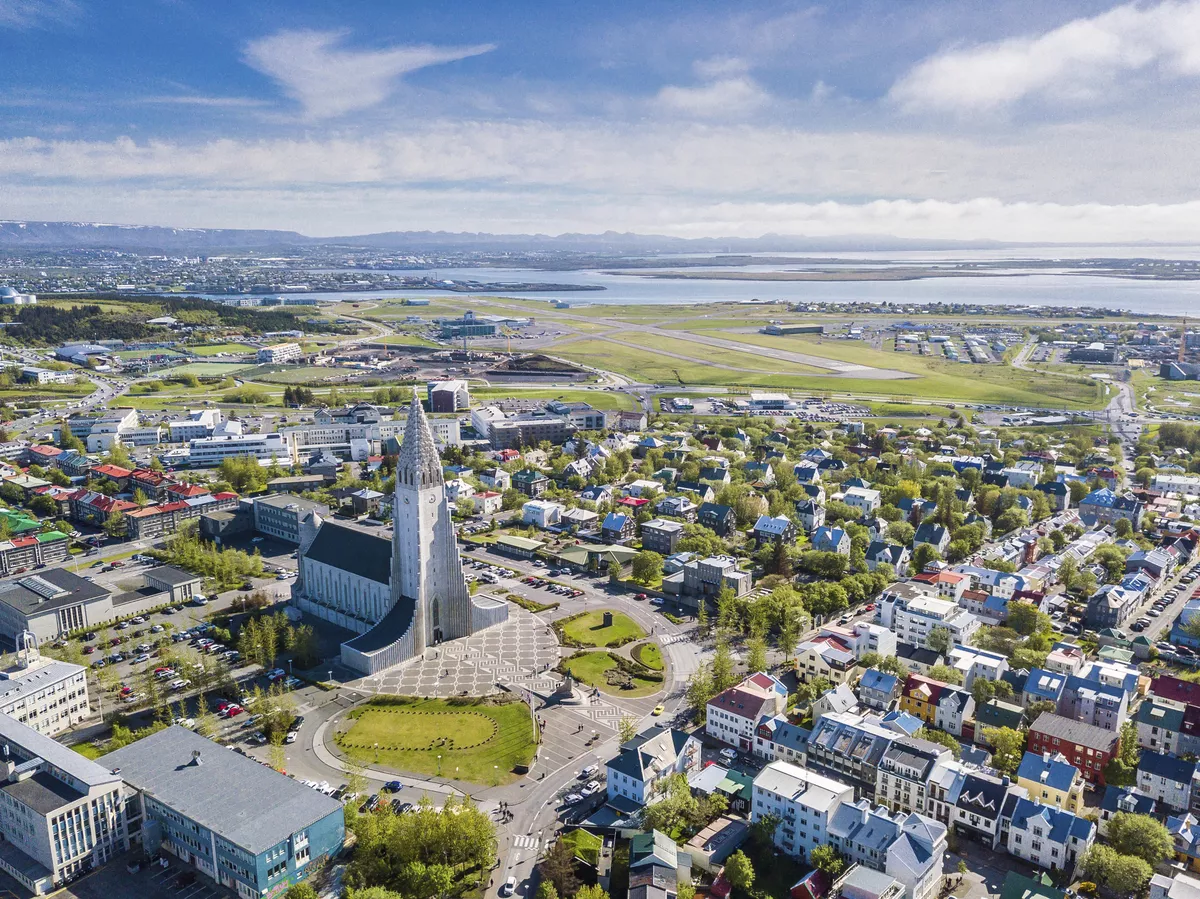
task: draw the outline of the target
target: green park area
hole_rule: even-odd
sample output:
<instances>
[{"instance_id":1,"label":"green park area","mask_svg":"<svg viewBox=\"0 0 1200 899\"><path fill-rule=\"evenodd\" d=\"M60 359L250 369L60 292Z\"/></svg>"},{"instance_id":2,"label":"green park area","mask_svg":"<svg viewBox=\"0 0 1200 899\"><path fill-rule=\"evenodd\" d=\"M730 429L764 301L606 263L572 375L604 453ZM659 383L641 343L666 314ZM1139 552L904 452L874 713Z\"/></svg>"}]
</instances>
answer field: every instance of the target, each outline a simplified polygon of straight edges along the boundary
<instances>
[{"instance_id":1,"label":"green park area","mask_svg":"<svg viewBox=\"0 0 1200 899\"><path fill-rule=\"evenodd\" d=\"M255 351L256 347L243 343L223 343L216 344L193 346L187 347L188 351L198 356L213 356L223 353L228 353L241 354Z\"/></svg>"},{"instance_id":2,"label":"green park area","mask_svg":"<svg viewBox=\"0 0 1200 899\"><path fill-rule=\"evenodd\" d=\"M344 730L340 729L334 739L341 751L367 764L379 764L400 771L429 776L440 776L485 785L511 782L519 776L516 769L530 765L536 748L536 736L528 705L518 700L475 699L429 699L379 696L347 713Z\"/></svg>"},{"instance_id":3,"label":"green park area","mask_svg":"<svg viewBox=\"0 0 1200 899\"><path fill-rule=\"evenodd\" d=\"M620 612L609 610L593 610L556 622L568 645L598 647L615 647L644 637L645 633L641 627L628 616ZM605 615L611 615L611 623L607 625L603 622Z\"/></svg>"},{"instance_id":4,"label":"green park area","mask_svg":"<svg viewBox=\"0 0 1200 899\"><path fill-rule=\"evenodd\" d=\"M495 387L470 389L473 402L480 404L504 399L576 402L587 402L595 408L607 411L631 411L636 409L638 404L634 397L626 393L598 390L550 388L523 389L516 387L501 388Z\"/></svg>"},{"instance_id":5,"label":"green park area","mask_svg":"<svg viewBox=\"0 0 1200 899\"><path fill-rule=\"evenodd\" d=\"M208 377L223 376L252 368L244 362L194 362L171 369L171 375L193 374L201 377Z\"/></svg>"},{"instance_id":6,"label":"green park area","mask_svg":"<svg viewBox=\"0 0 1200 899\"><path fill-rule=\"evenodd\" d=\"M642 697L651 695L661 690L663 685L661 676L607 651L593 650L578 653L562 661L558 669L583 684L597 688L606 693L626 697Z\"/></svg>"},{"instance_id":7,"label":"green park area","mask_svg":"<svg viewBox=\"0 0 1200 899\"><path fill-rule=\"evenodd\" d=\"M663 657L659 646L652 642L644 642L634 646L631 653L634 659L646 667L656 671L661 671L664 667Z\"/></svg>"},{"instance_id":8,"label":"green park area","mask_svg":"<svg viewBox=\"0 0 1200 899\"><path fill-rule=\"evenodd\" d=\"M415 334L406 334L402 333L381 337L371 341L384 344L423 347L433 347L438 345L434 342L426 339Z\"/></svg>"}]
</instances>

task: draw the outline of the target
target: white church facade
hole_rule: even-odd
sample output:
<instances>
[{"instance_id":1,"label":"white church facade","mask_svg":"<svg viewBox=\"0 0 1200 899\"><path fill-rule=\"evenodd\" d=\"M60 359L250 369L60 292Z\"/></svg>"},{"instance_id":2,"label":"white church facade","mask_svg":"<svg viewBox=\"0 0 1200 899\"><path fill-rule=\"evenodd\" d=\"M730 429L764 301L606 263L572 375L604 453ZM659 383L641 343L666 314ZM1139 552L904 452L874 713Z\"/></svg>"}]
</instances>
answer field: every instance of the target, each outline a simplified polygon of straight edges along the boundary
<instances>
[{"instance_id":1,"label":"white church facade","mask_svg":"<svg viewBox=\"0 0 1200 899\"><path fill-rule=\"evenodd\" d=\"M391 540L370 528L322 519L312 512L301 522L298 575L292 591L292 603L301 611L359 634L341 646L342 663L361 674L373 674L418 657L427 647L466 636L507 620L508 603L488 597L472 597L465 579L446 497L440 458L421 404L414 396L397 464Z\"/></svg>"}]
</instances>

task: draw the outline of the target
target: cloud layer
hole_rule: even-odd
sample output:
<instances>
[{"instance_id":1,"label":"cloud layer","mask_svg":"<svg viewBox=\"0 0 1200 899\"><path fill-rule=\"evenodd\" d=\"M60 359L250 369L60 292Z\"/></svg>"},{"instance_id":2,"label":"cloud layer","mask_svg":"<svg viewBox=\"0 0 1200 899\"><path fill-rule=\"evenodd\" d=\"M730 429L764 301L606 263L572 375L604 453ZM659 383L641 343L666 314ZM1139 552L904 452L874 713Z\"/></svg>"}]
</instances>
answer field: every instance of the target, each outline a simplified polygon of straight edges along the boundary
<instances>
[{"instance_id":1,"label":"cloud layer","mask_svg":"<svg viewBox=\"0 0 1200 899\"><path fill-rule=\"evenodd\" d=\"M343 46L347 31L288 30L250 42L245 49L245 62L277 81L286 93L301 104L306 118L316 121L375 106L387 98L401 76L427 67L456 61L486 53L495 48L492 44L441 47L428 45L395 46L380 50L354 50Z\"/></svg>"},{"instance_id":2,"label":"cloud layer","mask_svg":"<svg viewBox=\"0 0 1200 899\"><path fill-rule=\"evenodd\" d=\"M1200 74L1200 2L1168 1L1155 6L1123 5L1093 17L1076 19L1045 33L946 50L918 63L891 88L890 98L909 112L984 112L1004 109L1023 101L1036 99L1069 103L1091 103L1106 98L1121 79L1153 67L1165 78L1194 78Z\"/></svg>"}]
</instances>

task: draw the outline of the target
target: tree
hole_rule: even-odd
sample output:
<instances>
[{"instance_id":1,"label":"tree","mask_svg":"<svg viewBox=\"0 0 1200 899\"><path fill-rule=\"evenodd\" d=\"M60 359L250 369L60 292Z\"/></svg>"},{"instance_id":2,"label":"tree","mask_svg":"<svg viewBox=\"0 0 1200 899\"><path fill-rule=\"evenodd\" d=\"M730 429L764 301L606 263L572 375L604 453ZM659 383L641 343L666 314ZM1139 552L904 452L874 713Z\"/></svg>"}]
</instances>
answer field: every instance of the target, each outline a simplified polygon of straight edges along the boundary
<instances>
[{"instance_id":1,"label":"tree","mask_svg":"<svg viewBox=\"0 0 1200 899\"><path fill-rule=\"evenodd\" d=\"M692 675L689 679L686 693L689 705L694 709L698 720L703 722L705 717L707 703L717 692L714 688L712 673L708 666L701 665Z\"/></svg>"},{"instance_id":2,"label":"tree","mask_svg":"<svg viewBox=\"0 0 1200 899\"><path fill-rule=\"evenodd\" d=\"M993 751L992 766L1002 773L1012 775L1016 773L1024 754L1026 742L1026 734L1022 731L1007 727L983 728L983 739L986 744L991 746Z\"/></svg>"},{"instance_id":3,"label":"tree","mask_svg":"<svg viewBox=\"0 0 1200 899\"><path fill-rule=\"evenodd\" d=\"M677 899L694 899L696 891L694 883L690 879L682 881L677 884L676 893Z\"/></svg>"},{"instance_id":4,"label":"tree","mask_svg":"<svg viewBox=\"0 0 1200 899\"><path fill-rule=\"evenodd\" d=\"M926 640L926 648L927 648L944 656L948 656L954 645L954 641L953 636L947 628L940 626L936 626L930 632Z\"/></svg>"},{"instance_id":5,"label":"tree","mask_svg":"<svg viewBox=\"0 0 1200 899\"><path fill-rule=\"evenodd\" d=\"M618 722L619 736L621 744L627 743L635 738L637 734L637 720L630 716L623 716Z\"/></svg>"},{"instance_id":6,"label":"tree","mask_svg":"<svg viewBox=\"0 0 1200 899\"><path fill-rule=\"evenodd\" d=\"M288 888L284 895L284 899L318 899L318 894L314 887L306 882L303 882L294 884Z\"/></svg>"},{"instance_id":7,"label":"tree","mask_svg":"<svg viewBox=\"0 0 1200 899\"><path fill-rule=\"evenodd\" d=\"M733 661L727 641L721 640L717 643L711 666L713 695L719 694L735 684L737 680L734 670Z\"/></svg>"},{"instance_id":8,"label":"tree","mask_svg":"<svg viewBox=\"0 0 1200 899\"><path fill-rule=\"evenodd\" d=\"M914 734L917 738L941 745L950 750L955 759L961 758L962 748L958 741L951 735L943 731L922 727Z\"/></svg>"},{"instance_id":9,"label":"tree","mask_svg":"<svg viewBox=\"0 0 1200 899\"><path fill-rule=\"evenodd\" d=\"M750 859L740 849L727 859L724 869L725 876L733 888L743 893L748 893L754 882L755 873Z\"/></svg>"},{"instance_id":10,"label":"tree","mask_svg":"<svg viewBox=\"0 0 1200 899\"><path fill-rule=\"evenodd\" d=\"M750 672L766 671L768 668L767 649L765 640L761 637L752 637L747 642L747 654L746 661L747 667Z\"/></svg>"},{"instance_id":11,"label":"tree","mask_svg":"<svg viewBox=\"0 0 1200 899\"><path fill-rule=\"evenodd\" d=\"M709 616L707 598L702 596L698 598L697 613L696 619L699 630L702 635L707 635L709 628Z\"/></svg>"},{"instance_id":12,"label":"tree","mask_svg":"<svg viewBox=\"0 0 1200 899\"><path fill-rule=\"evenodd\" d=\"M661 579L663 567L663 557L657 552L646 550L642 550L635 555L632 561L631 573L634 580L644 585L648 585Z\"/></svg>"},{"instance_id":13,"label":"tree","mask_svg":"<svg viewBox=\"0 0 1200 899\"><path fill-rule=\"evenodd\" d=\"M1148 815L1117 812L1111 819L1107 828L1107 837L1113 849L1123 855L1136 856L1151 865L1170 858L1173 852L1172 837L1163 824Z\"/></svg>"},{"instance_id":14,"label":"tree","mask_svg":"<svg viewBox=\"0 0 1200 899\"><path fill-rule=\"evenodd\" d=\"M809 854L809 864L828 875L831 880L835 879L841 874L845 867L845 862L841 855L832 845L822 844L815 847Z\"/></svg>"},{"instance_id":15,"label":"tree","mask_svg":"<svg viewBox=\"0 0 1200 899\"><path fill-rule=\"evenodd\" d=\"M932 679L944 683L957 686L961 686L964 678L960 671L944 664L940 664L931 667L928 676ZM983 679L977 678L976 682Z\"/></svg>"},{"instance_id":16,"label":"tree","mask_svg":"<svg viewBox=\"0 0 1200 899\"><path fill-rule=\"evenodd\" d=\"M559 894L554 884L548 880L543 880L539 885L535 895L536 899L559 899Z\"/></svg>"},{"instance_id":17,"label":"tree","mask_svg":"<svg viewBox=\"0 0 1200 899\"><path fill-rule=\"evenodd\" d=\"M1135 856L1123 855L1118 855L1110 868L1107 880L1107 886L1115 893L1119 895L1133 896L1140 895L1153 874L1153 868L1142 859Z\"/></svg>"},{"instance_id":18,"label":"tree","mask_svg":"<svg viewBox=\"0 0 1200 899\"><path fill-rule=\"evenodd\" d=\"M104 526L104 530L107 535L111 537L124 537L127 533L127 523L123 512L116 510L106 520Z\"/></svg>"},{"instance_id":19,"label":"tree","mask_svg":"<svg viewBox=\"0 0 1200 899\"><path fill-rule=\"evenodd\" d=\"M579 882L575 872L574 854L571 848L560 839L553 846L539 865L539 871L543 879L553 884L559 896L573 896L579 886Z\"/></svg>"},{"instance_id":20,"label":"tree","mask_svg":"<svg viewBox=\"0 0 1200 899\"><path fill-rule=\"evenodd\" d=\"M1040 633L1050 629L1049 617L1042 613L1033 603L1021 602L1010 602L1008 605L1007 626L1024 636ZM1044 622L1039 616L1045 616Z\"/></svg>"},{"instance_id":21,"label":"tree","mask_svg":"<svg viewBox=\"0 0 1200 899\"><path fill-rule=\"evenodd\" d=\"M579 889L575 895L575 899L609 899L609 894L598 885L584 885Z\"/></svg>"}]
</instances>

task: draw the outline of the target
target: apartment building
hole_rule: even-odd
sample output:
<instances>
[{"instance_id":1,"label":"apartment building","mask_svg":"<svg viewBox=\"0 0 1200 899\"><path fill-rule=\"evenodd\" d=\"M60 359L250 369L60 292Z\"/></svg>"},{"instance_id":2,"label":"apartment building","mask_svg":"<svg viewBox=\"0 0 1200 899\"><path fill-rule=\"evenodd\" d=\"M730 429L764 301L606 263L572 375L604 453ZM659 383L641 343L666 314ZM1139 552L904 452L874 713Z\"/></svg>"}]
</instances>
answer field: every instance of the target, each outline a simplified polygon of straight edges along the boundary
<instances>
[{"instance_id":1,"label":"apartment building","mask_svg":"<svg viewBox=\"0 0 1200 899\"><path fill-rule=\"evenodd\" d=\"M269 433L256 435L232 436L215 436L190 440L189 446L189 462L194 467L214 467L227 458L251 457L263 462L277 461L284 466L296 461L295 445L288 435L279 433Z\"/></svg>"},{"instance_id":2,"label":"apartment building","mask_svg":"<svg viewBox=\"0 0 1200 899\"><path fill-rule=\"evenodd\" d=\"M771 814L780 820L774 834L774 843L781 850L796 857L807 858L814 848L829 842L829 822L841 803L853 803L853 788L815 772L780 760L768 764L754 779L751 819L754 823Z\"/></svg>"},{"instance_id":3,"label":"apartment building","mask_svg":"<svg viewBox=\"0 0 1200 899\"><path fill-rule=\"evenodd\" d=\"M287 342L260 348L255 356L258 363L279 364L297 361L301 358L302 352L299 344Z\"/></svg>"},{"instance_id":4,"label":"apartment building","mask_svg":"<svg viewBox=\"0 0 1200 899\"><path fill-rule=\"evenodd\" d=\"M111 771L107 758L104 766L88 759L8 715L0 714L0 739L3 743L3 757L0 761L0 838L0 867L36 896L51 892L69 880L103 864L128 847L121 777Z\"/></svg>"}]
</instances>

